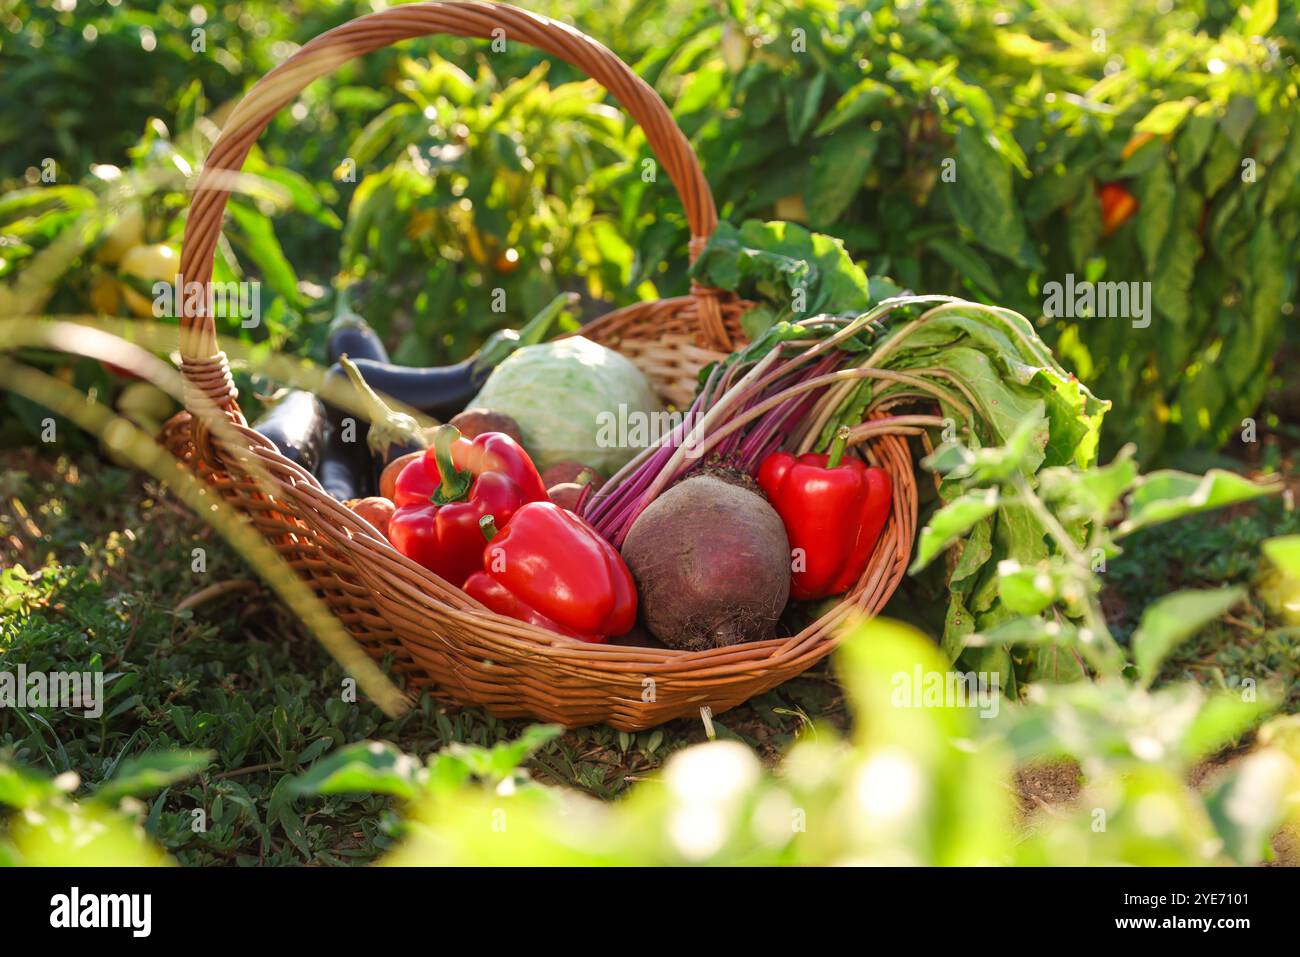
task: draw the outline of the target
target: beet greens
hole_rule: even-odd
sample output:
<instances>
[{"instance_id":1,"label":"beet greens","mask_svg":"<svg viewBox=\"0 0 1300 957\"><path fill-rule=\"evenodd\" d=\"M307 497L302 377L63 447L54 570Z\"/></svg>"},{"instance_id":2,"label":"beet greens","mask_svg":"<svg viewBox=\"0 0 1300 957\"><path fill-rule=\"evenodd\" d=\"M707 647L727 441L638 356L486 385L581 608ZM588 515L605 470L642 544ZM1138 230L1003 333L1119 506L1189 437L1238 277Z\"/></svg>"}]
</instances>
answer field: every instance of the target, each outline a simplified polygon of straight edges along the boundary
<instances>
[{"instance_id":1,"label":"beet greens","mask_svg":"<svg viewBox=\"0 0 1300 957\"><path fill-rule=\"evenodd\" d=\"M871 304L866 277L845 257L824 257L817 300L835 309L834 288L846 290L854 312L790 321L784 304L765 308L766 328L747 328L754 342L705 371L697 397L674 430L639 455L584 504L583 515L609 540L620 546L636 518L671 485L710 463L753 475L764 457L779 448L794 452L825 451L838 434L862 450L872 437L889 432L918 436L928 449L954 440L973 450L1005 446L1016 434L1028 450L1019 465L1031 486L1042 469L1063 466L1087 467L1095 462L1101 418L1108 406L1058 364L1029 321L1009 310L945 296L898 295ZM996 563L1010 558L1029 566L1050 554L1043 528L1029 509L1003 504L970 530L970 545L948 575L950 603L944 637L945 648L958 649L965 634L1008 616L996 588ZM739 288L746 277L769 270L768 285L791 276L787 259L774 255L767 264L762 249L718 250L700 259L711 270L697 273L701 279L752 295L753 288ZM938 484L941 504L960 495L959 484L946 476ZM858 271L853 281L832 282L825 272ZM740 268L726 258L738 256Z\"/></svg>"}]
</instances>

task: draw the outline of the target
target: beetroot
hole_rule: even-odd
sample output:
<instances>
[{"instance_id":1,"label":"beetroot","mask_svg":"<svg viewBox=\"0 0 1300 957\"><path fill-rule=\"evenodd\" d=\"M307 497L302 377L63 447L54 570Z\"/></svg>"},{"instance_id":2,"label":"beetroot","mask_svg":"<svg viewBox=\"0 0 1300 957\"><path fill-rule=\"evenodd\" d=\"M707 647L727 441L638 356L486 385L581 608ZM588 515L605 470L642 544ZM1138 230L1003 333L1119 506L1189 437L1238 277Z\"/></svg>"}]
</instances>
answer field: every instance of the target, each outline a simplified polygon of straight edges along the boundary
<instances>
[{"instance_id":1,"label":"beetroot","mask_svg":"<svg viewBox=\"0 0 1300 957\"><path fill-rule=\"evenodd\" d=\"M667 646L683 650L700 650L771 638L790 594L789 542L781 520L751 480L738 473L711 470L677 483L652 502L634 521L623 544L622 554L637 583L647 630Z\"/></svg>"}]
</instances>

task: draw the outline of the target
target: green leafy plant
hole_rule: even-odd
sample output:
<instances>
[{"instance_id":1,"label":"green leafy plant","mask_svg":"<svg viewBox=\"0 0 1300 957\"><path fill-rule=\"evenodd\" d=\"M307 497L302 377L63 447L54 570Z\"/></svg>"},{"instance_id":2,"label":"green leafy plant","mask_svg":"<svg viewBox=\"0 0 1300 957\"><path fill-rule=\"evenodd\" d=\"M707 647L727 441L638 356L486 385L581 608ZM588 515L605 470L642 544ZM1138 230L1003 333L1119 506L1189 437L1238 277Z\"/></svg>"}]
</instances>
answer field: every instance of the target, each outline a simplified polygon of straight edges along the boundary
<instances>
[{"instance_id":1,"label":"green leafy plant","mask_svg":"<svg viewBox=\"0 0 1300 957\"><path fill-rule=\"evenodd\" d=\"M740 742L720 741L686 749L671 757L657 781L641 784L620 804L601 804L575 792L538 784L521 765L560 733L554 726L539 726L494 745L454 744L423 762L379 741L348 745L323 758L271 798L285 816L296 820L295 803L362 794L394 797L404 808L396 845L384 861L393 864L625 865L630 864L1252 864L1271 855L1268 844L1300 790L1300 740L1293 717L1264 725L1259 748L1217 772L1200 792L1185 785L1187 770L1255 725L1272 705L1178 686L1153 693L1114 680L1051 689L984 722L966 702L900 698L899 689L913 674L947 676L946 664L930 642L904 626L880 621L857 626L838 654L841 677L858 713L857 729L848 741L823 726L803 735L773 774ZM74 854L108 863L161 864L167 860L140 830L144 807L134 798L174 784L207 766L211 753L157 752L126 760L83 800L73 802L75 775L49 779L0 761L0 802L12 809L0 832L0 863L66 864ZM1013 770L1067 757L1076 760L1086 786L1066 812L1015 824L1007 787Z\"/></svg>"},{"instance_id":2,"label":"green leafy plant","mask_svg":"<svg viewBox=\"0 0 1300 957\"><path fill-rule=\"evenodd\" d=\"M196 82L190 85L181 105L189 125L174 138L162 121L152 120L130 151L131 163L125 169L109 164L98 165L79 183L24 186L0 196L0 314L6 319L50 312L74 315L151 316L156 280L171 281L179 264L178 250L195 173L217 131L204 117L208 107ZM277 236L272 218L289 210L307 216L321 228L337 229L341 224L316 188L295 172L270 165L261 151L254 149L238 180L229 207L230 221L217 248L213 282L257 281L262 284L256 323L222 312L217 317L220 335L256 347L260 356L296 343L303 315L322 292L307 293ZM24 357L45 369L61 373L82 390L103 395L117 391L123 382L97 362L29 352ZM40 416L31 404L10 392L5 399L14 416L6 429L10 443L39 435Z\"/></svg>"},{"instance_id":3,"label":"green leafy plant","mask_svg":"<svg viewBox=\"0 0 1300 957\"><path fill-rule=\"evenodd\" d=\"M154 118L180 129L189 85L197 81L215 103L226 103L238 97L246 86L272 68L297 45L370 8L360 2L305 3L289 8L272 0L242 0L216 8L178 0L160 0L147 4L125 4L94 0L56 5L32 0L10 0L0 14L5 29L0 34L0 67L7 80L29 92L0 102L0 179L16 178L48 157L57 159L60 182L77 181L96 163L121 163L147 123ZM292 130L292 123L277 123L282 130ZM310 157L312 149L292 151Z\"/></svg>"},{"instance_id":4,"label":"green leafy plant","mask_svg":"<svg viewBox=\"0 0 1300 957\"><path fill-rule=\"evenodd\" d=\"M1265 692L1255 699L1234 691L1209 694L1193 685L1175 685L1152 692L1114 678L1066 685L1035 685L1028 706L1010 708L990 725L990 731L1009 743L1016 766L1033 767L1068 756L1077 761L1084 784L1075 806L1036 823L1019 852L1018 863L1035 866L1068 863L1075 866L1253 864L1273 859L1270 839L1287 818L1298 781L1294 715L1272 720L1259 730L1260 747L1234 761L1217 764L1209 759L1234 744L1272 710L1276 699ZM1196 790L1185 784L1195 769L1204 770L1205 783Z\"/></svg>"},{"instance_id":5,"label":"green leafy plant","mask_svg":"<svg viewBox=\"0 0 1300 957\"><path fill-rule=\"evenodd\" d=\"M0 277L9 280L0 290L0 307L6 316L54 312L127 314L120 297L128 288L151 300L152 279L142 283L123 271L122 259L136 246L162 244L177 248L184 227L188 196L196 171L218 131L205 116L208 105L197 82L189 84L181 105L184 128L174 137L162 120L152 119L130 151L128 168L99 163L80 183L35 184L0 196L0 236L6 253L0 263ZM337 228L341 221L327 209L320 193L300 175L270 165L255 148L238 181L229 209L231 222L216 255L213 281L226 282L257 276L271 292L254 334L232 321L223 332L283 344L289 323L308 303L271 224L271 215L291 209L309 215L326 227Z\"/></svg>"},{"instance_id":6,"label":"green leafy plant","mask_svg":"<svg viewBox=\"0 0 1300 957\"><path fill-rule=\"evenodd\" d=\"M10 390L1 431L0 534L24 562L0 571L0 665L103 670L108 702L97 722L49 709L0 709L1 860L63 861L67 836L102 826L112 862L163 860L141 828L183 864L371 861L400 841L391 861L630 862L1255 863L1295 791L1295 719L1265 723L1245 759L1224 758L1278 701L1295 708L1296 517L1275 501L1162 525L1172 514L1253 493L1239 476L1140 475L1120 443L1136 437L1145 462L1220 443L1255 409L1294 299L1297 277L1296 10L1285 4L1191 0L1168 12L1074 2L772 3L767 1L527 4L600 38L662 92L696 145L725 221L693 277L759 299L745 326L754 337L806 313L865 310L906 287L1007 304L1036 319L1049 280L1150 280L1156 289L1150 328L1085 317L1034 325L1062 361L1020 356L1039 371L1008 394L1060 413L1019 433L1015 415L996 417L935 454L941 500L924 543L928 556L965 525L931 577L956 576L940 651L882 624L869 636L880 655L846 649L841 674L857 719L850 742L824 725L845 720L840 685L818 670L712 722L722 741L680 754L654 783L634 784L703 730L689 721L631 736L604 728L525 734L472 708L450 713L428 700L401 720L339 700L344 671L247 577L248 570L159 486L87 457L71 421L93 405L55 387L59 441L35 456L29 448L47 410ZM250 414L272 353L320 354L324 324L307 321L338 270L403 361L428 364L465 355L492 329L520 321L561 288L616 303L686 290L684 219L666 176L646 183L644 138L576 71L516 42L501 52L458 37L376 51L309 88L268 128L238 184L217 261L217 278L260 277L269 292L258 330L220 322ZM235 2L206 23L207 50L190 47L194 4L15 3L0 11L0 74L27 91L0 104L0 316L120 311L132 279L100 253L138 208L142 243L178 244L190 183L230 101L298 44L369 6ZM995 674L1012 694L991 722L962 709L892 707L893 676L914 666ZM973 370L989 308L964 303L920 340L980 397L1002 399L1017 362ZM1086 786L1072 805L1013 824L1010 775L1067 758ZM146 810L111 790L133 759L182 748L214 751L212 766L158 785ZM27 348L20 358L104 402L122 387L98 362ZM1063 367L1114 399L1100 469L1086 390L1061 405ZM1137 199L1138 214L1105 235L1098 184L1119 183ZM393 746L339 753L368 771L342 770L330 752L360 738L381 738L434 760L403 759ZM189 571L195 542L209 549L211 578ZM798 735L775 775L762 771L749 748L772 760ZM1247 701L1242 675L1282 679ZM608 807L542 781L627 800ZM1170 681L1184 666L1217 693ZM351 158L362 182L331 175Z\"/></svg>"},{"instance_id":7,"label":"green leafy plant","mask_svg":"<svg viewBox=\"0 0 1300 957\"><path fill-rule=\"evenodd\" d=\"M1108 429L1106 456L1131 439L1147 464L1229 439L1258 407L1297 289L1300 130L1294 122L1296 13L1282 4L1183 3L1165 16L1079 4L942 0L902 7L877 0L845 7L823 0L794 5L758 0L701 5L660 0L583 6L538 4L604 40L665 95L700 155L725 221L779 217L843 238L850 254L907 288L1000 303L1037 320L1048 282L1151 282L1151 326L1116 329L1123 320L1080 317L1047 321L1041 331L1066 364L1100 395L1126 396L1126 414ZM373 54L343 67L329 84L314 85L264 136L266 169L248 168L299 199L291 230L232 218L232 232L250 234L238 257L286 298L282 326L292 347L305 352L320 342L297 322L296 278L324 288L335 269L372 280L360 305L405 361L423 365L461 358L490 331L531 314L563 287L617 303L685 290L685 221L666 176L646 183L644 140L578 72L520 43L473 60L479 44L442 37ZM67 12L21 2L14 12L20 39L0 41L0 60L52 105L34 112L17 99L0 118L0 142L35 143L31 118L57 114L68 127L9 177L36 175L45 153L59 162L59 187L79 183L94 160L124 166L133 130L191 127L196 86L222 104L301 41L361 9L305 4L300 25L258 2L234 6L261 29L229 36L227 18L202 24L220 58L184 47L189 6L164 3L150 14L82 4ZM114 95L128 116L111 130L99 128L114 113L59 102L103 55L134 64L146 30L156 38L148 80L136 74ZM1105 235L1098 186L1119 183L1138 201L1136 216ZM93 289L93 267L72 278L81 295L55 301L54 311L72 311ZM7 269L25 269L33 243L14 235ZM337 259L335 196L350 205L342 255ZM350 160L361 182L329 181ZM203 151L185 153L193 169Z\"/></svg>"},{"instance_id":8,"label":"green leafy plant","mask_svg":"<svg viewBox=\"0 0 1300 957\"><path fill-rule=\"evenodd\" d=\"M372 283L362 306L370 321L397 341L396 360L415 365L434 364L472 351L489 332L527 319L565 288L582 288L596 298L611 298L654 279L659 260L639 258L626 238L614 186L633 178L633 158L623 115L604 103L605 94L592 80L549 85L545 60L524 77L501 81L484 59L474 78L447 60L400 60L399 100L376 115L348 146L341 175L364 174L352 195L340 258L345 278L386 277L386 282Z\"/></svg>"},{"instance_id":9,"label":"green leafy plant","mask_svg":"<svg viewBox=\"0 0 1300 957\"><path fill-rule=\"evenodd\" d=\"M924 464L939 474L941 506L920 533L913 571L920 571L953 544L961 542L950 565L951 597L943 647L948 652L1008 678L1068 680L1091 671L1103 675L1133 674L1142 688L1150 685L1171 650L1237 603L1244 595L1242 587L1179 591L1149 604L1129 640L1130 654L1126 656L1111 632L1099 602L1102 572L1126 536L1155 524L1276 493L1279 485L1256 483L1234 473L1214 469L1202 477L1166 469L1141 476L1130 447L1105 466L1058 465L1031 475L1032 423L1026 421L1004 448L973 450L956 441L939 446ZM997 562L985 561L977 575L957 575L970 561L970 551L999 554ZM1014 532L995 535L994 515Z\"/></svg>"}]
</instances>

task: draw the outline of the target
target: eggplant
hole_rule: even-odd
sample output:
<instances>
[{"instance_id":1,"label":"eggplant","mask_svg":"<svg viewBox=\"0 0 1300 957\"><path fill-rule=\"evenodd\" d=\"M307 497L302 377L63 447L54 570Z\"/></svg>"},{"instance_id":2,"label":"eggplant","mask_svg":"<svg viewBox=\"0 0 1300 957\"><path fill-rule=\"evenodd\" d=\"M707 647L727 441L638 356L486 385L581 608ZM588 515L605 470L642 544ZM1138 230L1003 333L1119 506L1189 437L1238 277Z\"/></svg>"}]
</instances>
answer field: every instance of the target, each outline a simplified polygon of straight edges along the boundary
<instances>
[{"instance_id":1,"label":"eggplant","mask_svg":"<svg viewBox=\"0 0 1300 957\"><path fill-rule=\"evenodd\" d=\"M363 320L358 318L358 322L332 326L326 345L329 365L334 365L343 354L353 358L385 363L389 361L386 349L375 331Z\"/></svg>"},{"instance_id":2,"label":"eggplant","mask_svg":"<svg viewBox=\"0 0 1300 957\"><path fill-rule=\"evenodd\" d=\"M252 425L253 429L272 441L284 457L310 471L314 471L320 457L328 420L323 403L312 393L302 390L291 390Z\"/></svg>"},{"instance_id":3,"label":"eggplant","mask_svg":"<svg viewBox=\"0 0 1300 957\"><path fill-rule=\"evenodd\" d=\"M362 378L374 390L444 422L464 410L481 389L494 368L518 348L542 341L556 318L567 307L576 303L578 297L572 293L562 293L519 330L503 330L493 333L474 356L453 365L428 368L411 368L349 354ZM329 372L330 377L344 378L348 373L337 363ZM331 408L331 419L337 423L341 414Z\"/></svg>"},{"instance_id":4,"label":"eggplant","mask_svg":"<svg viewBox=\"0 0 1300 957\"><path fill-rule=\"evenodd\" d=\"M327 362L331 365L337 363L342 355L347 355L354 360L362 359L385 363L390 362L387 350L378 335L362 316L351 310L346 291L340 290L338 294L340 310L331 322L326 341Z\"/></svg>"},{"instance_id":5,"label":"eggplant","mask_svg":"<svg viewBox=\"0 0 1300 957\"><path fill-rule=\"evenodd\" d=\"M374 494L372 459L368 446L358 433L351 441L346 441L342 428L331 428L315 473L325 491L340 502L367 497Z\"/></svg>"},{"instance_id":6,"label":"eggplant","mask_svg":"<svg viewBox=\"0 0 1300 957\"><path fill-rule=\"evenodd\" d=\"M328 330L326 341L327 364L336 368L343 356L389 363L389 355L381 339L364 318L352 310L347 289L340 289L337 294L337 310ZM332 480L341 491L346 486L345 471L349 470L360 476L362 470L369 477L369 457L364 439L358 434L356 443L343 443L343 425L347 413L326 401L325 409L332 428L327 440L327 450L317 474L329 492L324 473L328 472Z\"/></svg>"},{"instance_id":7,"label":"eggplant","mask_svg":"<svg viewBox=\"0 0 1300 957\"><path fill-rule=\"evenodd\" d=\"M463 410L480 390L492 371L492 367L477 364L477 358L471 358L450 366L426 368L405 367L364 359L354 359L355 366L366 383L379 392L442 421L446 420ZM330 377L347 377L341 365L335 364L329 371ZM343 413L331 406L331 418L338 422Z\"/></svg>"}]
</instances>

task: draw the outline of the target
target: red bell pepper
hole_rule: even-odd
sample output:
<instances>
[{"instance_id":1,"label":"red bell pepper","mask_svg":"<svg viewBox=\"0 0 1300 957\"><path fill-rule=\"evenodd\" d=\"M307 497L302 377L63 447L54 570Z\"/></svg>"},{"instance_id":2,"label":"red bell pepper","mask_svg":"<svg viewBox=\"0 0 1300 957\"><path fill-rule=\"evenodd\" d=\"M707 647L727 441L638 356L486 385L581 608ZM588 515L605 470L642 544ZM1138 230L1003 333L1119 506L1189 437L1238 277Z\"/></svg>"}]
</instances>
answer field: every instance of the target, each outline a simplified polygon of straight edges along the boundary
<instances>
[{"instance_id":1,"label":"red bell pepper","mask_svg":"<svg viewBox=\"0 0 1300 957\"><path fill-rule=\"evenodd\" d=\"M547 500L547 491L531 459L513 439L502 433L489 432L466 440L454 426L442 425L435 431L433 447L404 467L396 480L393 497L396 509L389 523L388 536L395 548L457 587L481 567L485 542L478 521L490 513L503 527L523 504Z\"/></svg>"},{"instance_id":2,"label":"red bell pepper","mask_svg":"<svg viewBox=\"0 0 1300 957\"><path fill-rule=\"evenodd\" d=\"M463 589L493 611L591 643L603 642L607 637L625 634L636 624L637 598L633 578L617 550L580 517L550 502L532 502L521 507L498 534L492 515L483 518L483 534L491 540L483 554L483 569L467 578Z\"/></svg>"},{"instance_id":3,"label":"red bell pepper","mask_svg":"<svg viewBox=\"0 0 1300 957\"><path fill-rule=\"evenodd\" d=\"M828 454L810 453L797 457L785 452L773 452L762 461L756 478L783 522L793 552L791 596L797 599L814 599L847 592L859 579L869 562L891 508L892 484L884 469L869 467L855 457L843 459L845 435L840 435Z\"/></svg>"}]
</instances>

